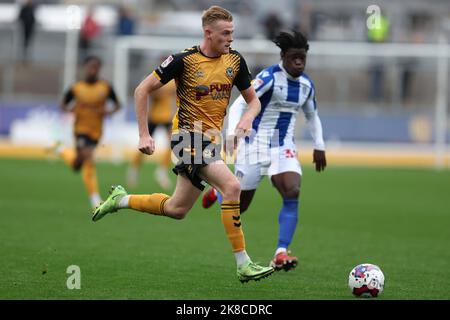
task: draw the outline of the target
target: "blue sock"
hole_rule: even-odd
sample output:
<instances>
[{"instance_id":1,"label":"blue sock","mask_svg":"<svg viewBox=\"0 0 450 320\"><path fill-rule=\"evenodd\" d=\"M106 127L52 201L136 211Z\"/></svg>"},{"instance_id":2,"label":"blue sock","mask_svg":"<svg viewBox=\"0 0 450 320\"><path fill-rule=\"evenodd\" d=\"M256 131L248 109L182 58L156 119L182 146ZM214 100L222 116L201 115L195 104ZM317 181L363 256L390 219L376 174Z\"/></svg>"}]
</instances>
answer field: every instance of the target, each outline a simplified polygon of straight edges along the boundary
<instances>
[{"instance_id":1,"label":"blue sock","mask_svg":"<svg viewBox=\"0 0 450 320\"><path fill-rule=\"evenodd\" d=\"M221 194L218 190L216 190L217 194L217 200L220 206L222 204L223 200L223 198Z\"/></svg>"},{"instance_id":2,"label":"blue sock","mask_svg":"<svg viewBox=\"0 0 450 320\"><path fill-rule=\"evenodd\" d=\"M279 233L278 248L285 248L287 249L291 242L293 238L295 232L298 219L298 206L299 202L298 199L291 199L287 200L283 200L283 206L280 211L279 216Z\"/></svg>"}]
</instances>

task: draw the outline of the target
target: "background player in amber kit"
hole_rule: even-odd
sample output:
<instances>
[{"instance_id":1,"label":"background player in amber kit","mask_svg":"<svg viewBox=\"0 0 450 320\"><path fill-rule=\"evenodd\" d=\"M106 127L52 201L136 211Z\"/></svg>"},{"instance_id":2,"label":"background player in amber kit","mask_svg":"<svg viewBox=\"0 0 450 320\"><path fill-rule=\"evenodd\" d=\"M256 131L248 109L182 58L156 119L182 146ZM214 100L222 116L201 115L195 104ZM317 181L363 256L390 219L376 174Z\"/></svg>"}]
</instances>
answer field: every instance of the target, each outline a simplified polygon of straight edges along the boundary
<instances>
[{"instance_id":1,"label":"background player in amber kit","mask_svg":"<svg viewBox=\"0 0 450 320\"><path fill-rule=\"evenodd\" d=\"M183 219L192 207L204 188L203 180L222 192L224 198L221 208L222 222L236 258L238 279L243 282L261 279L273 273L274 268L260 266L252 262L245 250L245 241L241 223L239 202L240 188L239 182L221 158L216 136L220 135L233 84L237 86L248 106L247 112L242 116L236 127L236 134L240 136L249 132L254 118L258 115L261 106L254 89L250 83L250 75L245 61L239 53L230 48L234 30L231 13L221 7L213 6L203 13L202 20L204 37L200 45L185 50L179 54L169 56L154 72L141 82L135 91L135 100L140 139L138 148L142 152L149 155L153 154L155 147L154 141L149 132L147 121L148 107L148 96L170 80L175 79L177 84L177 102L178 110L173 122L172 150L180 159L174 170L177 175L177 184L172 197L164 194L138 195L128 195L122 186L114 187L108 199L94 211L93 220L97 221L107 214L123 208L128 208L157 215L163 215L176 219ZM196 143L199 136L201 144Z\"/></svg>"},{"instance_id":2,"label":"background player in amber kit","mask_svg":"<svg viewBox=\"0 0 450 320\"><path fill-rule=\"evenodd\" d=\"M176 88L175 81L173 80L151 94L150 108L148 118L149 135L153 136L153 134L158 127L164 128L166 132L168 140L170 141L171 133L170 129L172 124L173 113L176 101ZM162 188L166 190L171 187L171 182L168 176L168 172L171 159L171 151L168 147L159 158L159 165L155 172L155 176L156 180ZM127 176L127 185L131 187L137 186L139 169L144 159L144 154L138 150L134 155L128 169Z\"/></svg>"},{"instance_id":3,"label":"background player in amber kit","mask_svg":"<svg viewBox=\"0 0 450 320\"><path fill-rule=\"evenodd\" d=\"M94 151L101 137L104 117L112 114L118 111L121 107L114 91L110 84L104 80L99 79L99 75L101 67L101 59L95 56L88 56L84 62L84 79L73 84L65 94L61 106L61 110L74 113L75 119L74 126L75 146L75 150L58 145L54 150L59 154L66 164L72 168L75 172L81 171L84 184L90 198L92 207L98 206L101 200L98 190L96 172L94 160ZM114 106L112 110L107 110L107 100L113 100ZM72 106L71 101L75 101Z\"/></svg>"}]
</instances>

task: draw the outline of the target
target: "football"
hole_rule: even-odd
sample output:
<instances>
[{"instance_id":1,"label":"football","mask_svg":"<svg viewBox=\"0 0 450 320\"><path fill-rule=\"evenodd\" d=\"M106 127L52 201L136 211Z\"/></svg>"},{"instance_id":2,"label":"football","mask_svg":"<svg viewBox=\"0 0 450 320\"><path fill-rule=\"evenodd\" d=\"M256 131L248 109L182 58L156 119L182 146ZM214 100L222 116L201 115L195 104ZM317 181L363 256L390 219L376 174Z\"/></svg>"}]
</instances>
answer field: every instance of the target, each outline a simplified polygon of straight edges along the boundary
<instances>
[{"instance_id":1,"label":"football","mask_svg":"<svg viewBox=\"0 0 450 320\"><path fill-rule=\"evenodd\" d=\"M349 275L348 284L351 291L355 296L362 297L378 297L382 292L384 288L385 277L381 269L376 265L365 263L355 266L351 271Z\"/></svg>"}]
</instances>

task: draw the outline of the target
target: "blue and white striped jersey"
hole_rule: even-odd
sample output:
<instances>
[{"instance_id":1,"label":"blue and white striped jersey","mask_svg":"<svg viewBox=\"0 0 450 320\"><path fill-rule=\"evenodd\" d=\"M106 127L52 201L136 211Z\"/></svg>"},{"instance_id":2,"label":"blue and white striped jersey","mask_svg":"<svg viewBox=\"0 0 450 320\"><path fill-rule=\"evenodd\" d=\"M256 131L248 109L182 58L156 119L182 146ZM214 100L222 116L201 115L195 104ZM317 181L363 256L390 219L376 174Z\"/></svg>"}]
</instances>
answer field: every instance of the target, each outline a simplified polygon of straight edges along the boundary
<instances>
[{"instance_id":1,"label":"blue and white striped jersey","mask_svg":"<svg viewBox=\"0 0 450 320\"><path fill-rule=\"evenodd\" d=\"M296 79L286 72L280 63L271 66L265 69L258 74L253 82L254 87L261 104L261 110L258 116L254 119L253 124L254 136L251 140L260 136L266 136L277 129L279 146L283 146L285 141L294 140L294 132L296 117L300 108L302 109L306 117L310 131L314 141L315 149L324 150L324 145L320 120L317 114L317 108L314 85L310 78L304 73ZM234 130L246 106L244 99L241 95L233 104L230 108L230 112L228 126L228 130Z\"/></svg>"}]
</instances>

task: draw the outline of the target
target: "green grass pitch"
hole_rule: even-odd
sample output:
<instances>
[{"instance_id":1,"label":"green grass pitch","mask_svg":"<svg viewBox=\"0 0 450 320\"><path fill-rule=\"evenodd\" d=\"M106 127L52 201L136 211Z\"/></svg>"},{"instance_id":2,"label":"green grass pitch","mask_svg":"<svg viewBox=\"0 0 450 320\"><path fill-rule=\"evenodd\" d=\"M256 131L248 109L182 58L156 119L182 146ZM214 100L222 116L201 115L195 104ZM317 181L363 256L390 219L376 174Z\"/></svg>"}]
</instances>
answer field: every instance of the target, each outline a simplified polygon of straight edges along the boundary
<instances>
[{"instance_id":1,"label":"green grass pitch","mask_svg":"<svg viewBox=\"0 0 450 320\"><path fill-rule=\"evenodd\" d=\"M0 164L0 299L276 299L353 299L347 287L347 278L352 266L366 262L380 265L386 276L385 290L379 299L450 299L450 172L421 169L330 167L323 173L316 174L310 166L304 166L304 172L298 228L290 249L300 258L299 266L292 272L281 271L262 281L240 284L235 274L235 262L221 223L218 204L208 211L202 209L199 200L185 220L179 221L126 210L95 223L91 221L89 203L79 176L72 172L61 162L1 159ZM273 254L277 240L278 216L281 200L266 178L257 191L253 204L242 218L248 251L254 261L268 263ZM99 163L97 169L100 187L104 197L111 184L125 183L126 164ZM153 181L153 166L148 164L143 167L139 188L129 192L150 193L160 191ZM68 290L66 284L69 275L65 271L72 264L81 268L81 290Z\"/></svg>"}]
</instances>

